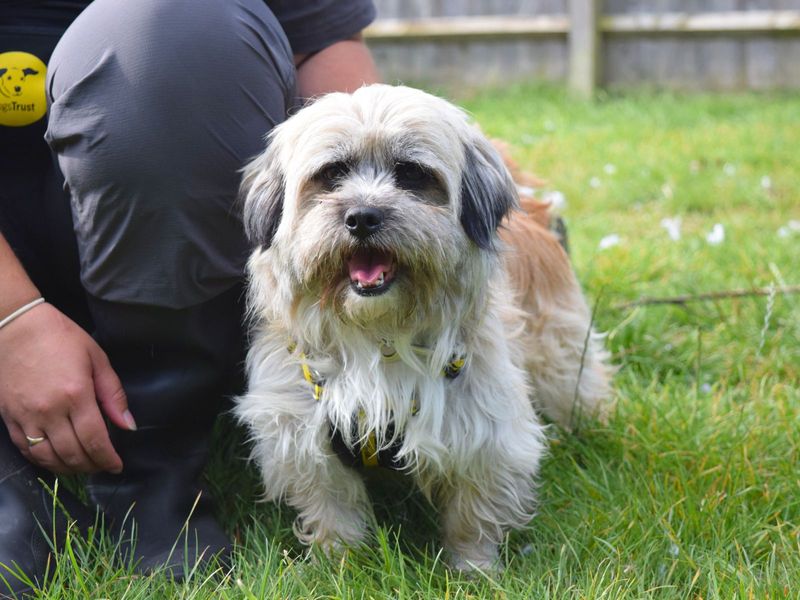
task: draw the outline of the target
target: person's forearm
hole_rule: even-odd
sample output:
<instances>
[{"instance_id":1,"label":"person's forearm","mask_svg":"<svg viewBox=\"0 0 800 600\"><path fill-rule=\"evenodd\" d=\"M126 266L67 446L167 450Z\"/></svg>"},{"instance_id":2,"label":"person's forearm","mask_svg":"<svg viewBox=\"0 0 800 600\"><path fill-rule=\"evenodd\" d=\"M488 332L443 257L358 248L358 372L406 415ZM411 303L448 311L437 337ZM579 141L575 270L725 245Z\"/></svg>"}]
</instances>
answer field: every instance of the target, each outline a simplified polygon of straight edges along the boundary
<instances>
[{"instance_id":1,"label":"person's forearm","mask_svg":"<svg viewBox=\"0 0 800 600\"><path fill-rule=\"evenodd\" d=\"M11 248L6 241L0 233L0 320L41 295L39 291L30 279Z\"/></svg>"},{"instance_id":2,"label":"person's forearm","mask_svg":"<svg viewBox=\"0 0 800 600\"><path fill-rule=\"evenodd\" d=\"M310 56L296 55L294 60L298 66L297 79L298 95L303 98L309 98L333 91L351 92L365 84L378 83L380 79L374 62L368 48L359 36L354 38L336 43Z\"/></svg>"}]
</instances>

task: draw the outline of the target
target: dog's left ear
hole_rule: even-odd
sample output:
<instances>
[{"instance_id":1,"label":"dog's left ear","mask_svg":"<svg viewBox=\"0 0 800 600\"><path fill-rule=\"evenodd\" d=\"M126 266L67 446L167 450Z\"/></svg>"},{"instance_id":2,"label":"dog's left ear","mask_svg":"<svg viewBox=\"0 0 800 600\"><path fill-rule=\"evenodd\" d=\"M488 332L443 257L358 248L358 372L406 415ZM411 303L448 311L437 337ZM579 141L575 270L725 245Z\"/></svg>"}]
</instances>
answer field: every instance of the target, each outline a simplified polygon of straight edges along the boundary
<instances>
[{"instance_id":1,"label":"dog's left ear","mask_svg":"<svg viewBox=\"0 0 800 600\"><path fill-rule=\"evenodd\" d=\"M496 231L502 220L510 210L518 205L518 198L515 184L497 152L486 139L476 131L469 143L465 144L465 162L461 184L461 223L469 238L481 249L492 249L496 235Z\"/></svg>"},{"instance_id":2,"label":"dog's left ear","mask_svg":"<svg viewBox=\"0 0 800 600\"><path fill-rule=\"evenodd\" d=\"M243 219L246 234L250 243L269 248L282 219L285 190L285 178L279 165L275 143L271 139L268 148L248 164L243 170L244 174L240 188L240 199L243 204Z\"/></svg>"},{"instance_id":3,"label":"dog's left ear","mask_svg":"<svg viewBox=\"0 0 800 600\"><path fill-rule=\"evenodd\" d=\"M25 76L38 74L38 71L32 68L24 68L23 71L23 75Z\"/></svg>"}]
</instances>

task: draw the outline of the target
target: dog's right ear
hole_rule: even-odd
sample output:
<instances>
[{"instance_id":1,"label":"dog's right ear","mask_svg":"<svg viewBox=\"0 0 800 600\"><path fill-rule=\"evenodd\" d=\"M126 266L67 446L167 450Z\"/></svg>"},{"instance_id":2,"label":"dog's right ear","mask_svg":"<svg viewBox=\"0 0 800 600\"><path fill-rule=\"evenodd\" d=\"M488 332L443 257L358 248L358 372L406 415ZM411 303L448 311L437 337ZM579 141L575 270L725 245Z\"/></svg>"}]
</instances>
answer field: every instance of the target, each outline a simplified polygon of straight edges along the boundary
<instances>
[{"instance_id":1,"label":"dog's right ear","mask_svg":"<svg viewBox=\"0 0 800 600\"><path fill-rule=\"evenodd\" d=\"M243 217L245 232L251 244L269 248L282 219L285 188L285 178L279 165L275 142L270 140L268 148L248 164L243 170L244 174L240 188L240 197L243 204Z\"/></svg>"},{"instance_id":2,"label":"dog's right ear","mask_svg":"<svg viewBox=\"0 0 800 600\"><path fill-rule=\"evenodd\" d=\"M465 163L461 185L461 223L468 237L481 249L488 250L493 248L497 235L497 229L508 212L518 206L518 198L515 184L497 151L483 135L477 132L472 132L471 139L465 145Z\"/></svg>"},{"instance_id":3,"label":"dog's right ear","mask_svg":"<svg viewBox=\"0 0 800 600\"><path fill-rule=\"evenodd\" d=\"M0 68L0 76L1 76L7 72L7 68Z\"/></svg>"}]
</instances>

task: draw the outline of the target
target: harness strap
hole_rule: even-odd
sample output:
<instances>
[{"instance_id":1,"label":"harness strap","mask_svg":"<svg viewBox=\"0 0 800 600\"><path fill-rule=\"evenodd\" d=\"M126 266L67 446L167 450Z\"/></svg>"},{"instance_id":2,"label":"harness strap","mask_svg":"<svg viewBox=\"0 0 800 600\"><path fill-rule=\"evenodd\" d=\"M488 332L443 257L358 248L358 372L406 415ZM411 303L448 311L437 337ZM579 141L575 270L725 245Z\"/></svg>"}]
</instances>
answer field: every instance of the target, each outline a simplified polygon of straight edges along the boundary
<instances>
[{"instance_id":1,"label":"harness strap","mask_svg":"<svg viewBox=\"0 0 800 600\"><path fill-rule=\"evenodd\" d=\"M340 432L332 430L333 446L346 463L353 463L357 465L360 457L360 466L370 468L382 466L392 469L403 468L394 457L400 445L396 444L388 450L390 455L386 456L386 451L378 450L377 437L374 431L369 432L356 457L344 442ZM324 388L324 379L314 370L309 366L306 353L300 352L300 365L304 380L312 385L312 397L317 402L321 401ZM454 357L443 369L441 375L449 380L457 378L465 367L466 359L463 355ZM411 415L416 416L419 411L419 403L415 397L412 401ZM386 353L382 350L384 359L391 361L397 358L397 352ZM296 350L296 344L291 341L287 350L292 353ZM363 411L359 411L358 418L359 422L363 421L365 417ZM342 453L347 455L342 457Z\"/></svg>"},{"instance_id":2,"label":"harness strap","mask_svg":"<svg viewBox=\"0 0 800 600\"><path fill-rule=\"evenodd\" d=\"M313 397L315 401L320 401L321 399L323 388L323 382L319 376L319 375L312 371L311 367L308 365L305 353L300 353L301 361L301 366L304 378L308 382L312 384L313 388Z\"/></svg>"}]
</instances>

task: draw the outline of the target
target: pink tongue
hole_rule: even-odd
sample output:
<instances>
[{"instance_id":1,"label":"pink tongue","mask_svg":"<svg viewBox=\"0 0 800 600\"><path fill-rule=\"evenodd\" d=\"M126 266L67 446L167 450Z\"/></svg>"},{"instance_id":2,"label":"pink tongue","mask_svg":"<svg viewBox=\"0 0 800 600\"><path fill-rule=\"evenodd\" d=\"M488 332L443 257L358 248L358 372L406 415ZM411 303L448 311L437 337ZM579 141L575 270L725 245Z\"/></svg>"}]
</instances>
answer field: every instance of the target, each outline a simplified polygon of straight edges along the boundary
<instances>
[{"instance_id":1,"label":"pink tongue","mask_svg":"<svg viewBox=\"0 0 800 600\"><path fill-rule=\"evenodd\" d=\"M349 273L351 281L357 281L363 284L374 285L378 280L382 273L388 273L391 265L387 264L387 257L380 253L366 252L362 251L356 253L348 262Z\"/></svg>"}]
</instances>

